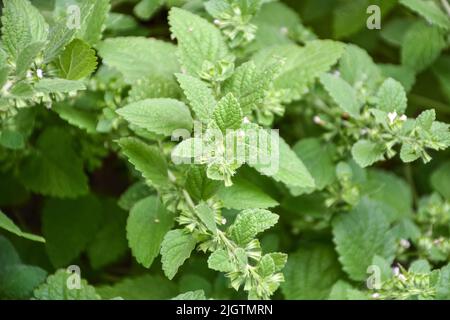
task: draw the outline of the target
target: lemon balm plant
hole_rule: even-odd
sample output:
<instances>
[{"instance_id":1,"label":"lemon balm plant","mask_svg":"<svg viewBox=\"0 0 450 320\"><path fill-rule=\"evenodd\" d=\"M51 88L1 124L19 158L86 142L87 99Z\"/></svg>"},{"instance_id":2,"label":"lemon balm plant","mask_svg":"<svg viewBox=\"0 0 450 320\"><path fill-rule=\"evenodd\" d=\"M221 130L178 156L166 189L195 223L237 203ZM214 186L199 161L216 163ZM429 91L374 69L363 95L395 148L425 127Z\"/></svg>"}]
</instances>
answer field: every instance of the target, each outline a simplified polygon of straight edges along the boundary
<instances>
[{"instance_id":1,"label":"lemon balm plant","mask_svg":"<svg viewBox=\"0 0 450 320\"><path fill-rule=\"evenodd\" d=\"M0 60L0 297L7 299L240 299L450 299L449 265L450 173L447 148L450 144L449 115L449 59L450 19L446 1L326 1L325 8L314 1L224 0L110 0L63 0L47 1L5 0L2 6ZM383 19L381 31L366 29L367 6L378 5Z\"/></svg>"}]
</instances>

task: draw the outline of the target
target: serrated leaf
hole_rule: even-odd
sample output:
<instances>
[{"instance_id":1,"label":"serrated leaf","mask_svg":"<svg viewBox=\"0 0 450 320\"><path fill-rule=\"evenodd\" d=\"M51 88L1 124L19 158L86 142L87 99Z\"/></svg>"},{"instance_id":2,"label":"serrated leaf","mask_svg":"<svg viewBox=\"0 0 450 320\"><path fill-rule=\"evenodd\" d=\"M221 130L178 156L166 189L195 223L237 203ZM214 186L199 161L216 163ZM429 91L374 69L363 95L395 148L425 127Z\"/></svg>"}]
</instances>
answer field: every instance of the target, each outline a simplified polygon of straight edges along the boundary
<instances>
[{"instance_id":1,"label":"serrated leaf","mask_svg":"<svg viewBox=\"0 0 450 320\"><path fill-rule=\"evenodd\" d=\"M75 39L67 46L59 57L59 68L61 72L61 76L66 79L71 80L78 80L88 76L93 73L96 68L97 64L97 59L94 51L87 43L79 39Z\"/></svg>"},{"instance_id":2,"label":"serrated leaf","mask_svg":"<svg viewBox=\"0 0 450 320\"><path fill-rule=\"evenodd\" d=\"M342 78L347 81L350 85L354 86L363 83L373 89L381 79L381 75L380 71L368 53L364 49L352 44L347 44L344 52L340 60L339 70Z\"/></svg>"},{"instance_id":3,"label":"serrated leaf","mask_svg":"<svg viewBox=\"0 0 450 320\"><path fill-rule=\"evenodd\" d=\"M385 64L380 64L378 66L384 76L388 78L392 78L400 82L404 88L408 93L412 88L416 80L415 74L413 70L411 70L407 67L401 65Z\"/></svg>"},{"instance_id":4,"label":"serrated leaf","mask_svg":"<svg viewBox=\"0 0 450 320\"><path fill-rule=\"evenodd\" d=\"M241 210L246 209L256 208L260 208L264 209L272 207L277 206L279 203L268 195L255 185L243 179L235 179L232 186L228 187L222 187L217 194L218 198L222 201L225 208Z\"/></svg>"},{"instance_id":5,"label":"serrated leaf","mask_svg":"<svg viewBox=\"0 0 450 320\"><path fill-rule=\"evenodd\" d=\"M67 266L84 251L99 229L102 219L102 207L100 202L92 196L87 196L72 200L64 200L52 199L46 202L43 212L43 216L42 220L43 226L43 231L46 241L46 248L49 257L54 266L59 267Z\"/></svg>"},{"instance_id":6,"label":"serrated leaf","mask_svg":"<svg viewBox=\"0 0 450 320\"><path fill-rule=\"evenodd\" d=\"M195 211L197 215L203 223L207 228L210 231L214 234L218 233L217 232L217 228L215 218L215 212L209 205L204 202L201 203L195 207Z\"/></svg>"},{"instance_id":7,"label":"serrated leaf","mask_svg":"<svg viewBox=\"0 0 450 320\"><path fill-rule=\"evenodd\" d=\"M431 1L417 0L400 0L400 3L425 18L428 23L436 25L444 29L449 30L450 28L450 21L448 16L437 6L435 2Z\"/></svg>"},{"instance_id":8,"label":"serrated leaf","mask_svg":"<svg viewBox=\"0 0 450 320\"><path fill-rule=\"evenodd\" d=\"M194 14L182 9L176 8L172 8L169 13L169 22L171 31L178 41L178 48L180 61L189 74L196 76L202 71L203 62L208 61L214 64L228 55L228 51L227 46L219 30L213 25L206 20Z\"/></svg>"},{"instance_id":9,"label":"serrated leaf","mask_svg":"<svg viewBox=\"0 0 450 320\"><path fill-rule=\"evenodd\" d=\"M67 44L71 42L78 30L73 19L78 12L66 12L56 19L55 23L51 27L48 39L48 43L44 51L44 63L48 63L54 60L64 49ZM92 9L95 4L94 2L87 0L83 0L78 7L79 9L80 26L84 25L85 21L90 15Z\"/></svg>"},{"instance_id":10,"label":"serrated leaf","mask_svg":"<svg viewBox=\"0 0 450 320\"><path fill-rule=\"evenodd\" d=\"M15 225L13 221L1 211L0 212L0 228L4 229L20 237L26 238L26 239L39 242L44 242L45 244L45 240L43 237L32 234L25 232L24 232L16 225Z\"/></svg>"},{"instance_id":11,"label":"serrated leaf","mask_svg":"<svg viewBox=\"0 0 450 320\"><path fill-rule=\"evenodd\" d=\"M315 183L315 189L321 190L330 184L335 180L335 166L332 157L332 149L329 145L323 144L321 140L316 138L307 138L299 141L293 148L293 150L302 161L314 179ZM301 193L307 193L313 190L312 188L291 188L296 194Z\"/></svg>"},{"instance_id":12,"label":"serrated leaf","mask_svg":"<svg viewBox=\"0 0 450 320\"><path fill-rule=\"evenodd\" d=\"M271 163L271 166L265 166L261 164L249 164L261 173L272 177L277 181L279 181L291 187L296 187L311 188L315 186L314 180L299 157L294 153L286 142L280 137L279 140L278 157L276 154L272 154L272 159L278 163ZM271 152L276 153L273 149Z\"/></svg>"},{"instance_id":13,"label":"serrated leaf","mask_svg":"<svg viewBox=\"0 0 450 320\"><path fill-rule=\"evenodd\" d=\"M50 79L43 79L37 82L35 86L35 90L44 93L68 93L73 91L84 90L86 89L85 85L80 81L71 80L55 78Z\"/></svg>"},{"instance_id":14,"label":"serrated leaf","mask_svg":"<svg viewBox=\"0 0 450 320\"><path fill-rule=\"evenodd\" d=\"M210 120L217 103L215 99L211 88L208 87L206 83L199 79L185 74L176 74L177 79L187 98L192 108L198 119L205 123L206 123Z\"/></svg>"},{"instance_id":15,"label":"serrated leaf","mask_svg":"<svg viewBox=\"0 0 450 320\"><path fill-rule=\"evenodd\" d=\"M46 41L48 35L49 29L48 25L43 17L37 9L27 0L5 0L3 3L3 14L1 19L2 23L2 40L4 48L12 59L16 60L21 52L31 43Z\"/></svg>"},{"instance_id":16,"label":"serrated leaf","mask_svg":"<svg viewBox=\"0 0 450 320\"><path fill-rule=\"evenodd\" d=\"M229 255L226 251L222 249L218 249L211 253L211 254L208 259L208 267L213 270L226 273L227 272L232 272L233 270L233 265L231 264Z\"/></svg>"},{"instance_id":17,"label":"serrated leaf","mask_svg":"<svg viewBox=\"0 0 450 320\"><path fill-rule=\"evenodd\" d=\"M366 269L372 262L373 257L377 255L384 258L389 262L393 259L395 253L396 247L393 235L390 229L387 219L375 202L363 198L360 202L350 213L338 216L333 223L333 240L336 245L336 249L339 254L339 260L350 278L357 281L365 280L367 276Z\"/></svg>"},{"instance_id":18,"label":"serrated leaf","mask_svg":"<svg viewBox=\"0 0 450 320\"><path fill-rule=\"evenodd\" d=\"M121 138L118 142L123 152L138 171L140 171L144 178L148 180L153 186L167 186L169 183L167 163L166 160L157 147L148 145L136 138Z\"/></svg>"},{"instance_id":19,"label":"serrated leaf","mask_svg":"<svg viewBox=\"0 0 450 320\"><path fill-rule=\"evenodd\" d=\"M128 300L144 300L167 299L174 296L178 291L177 285L161 276L146 274L139 276L130 278L126 278L112 285L104 285L96 288L97 291L103 299L113 299L119 297Z\"/></svg>"},{"instance_id":20,"label":"serrated leaf","mask_svg":"<svg viewBox=\"0 0 450 320\"><path fill-rule=\"evenodd\" d=\"M128 100L130 102L135 102L146 99L155 98L170 98L179 99L181 91L177 83L172 75L169 76L157 74L152 74L136 81L133 85L129 93Z\"/></svg>"},{"instance_id":21,"label":"serrated leaf","mask_svg":"<svg viewBox=\"0 0 450 320\"><path fill-rule=\"evenodd\" d=\"M39 42L34 42L26 46L18 55L16 63L16 74L19 78L25 76L28 68L29 68L37 56L42 50L46 42L42 41L37 41Z\"/></svg>"},{"instance_id":22,"label":"serrated leaf","mask_svg":"<svg viewBox=\"0 0 450 320\"><path fill-rule=\"evenodd\" d=\"M185 187L188 192L194 200L207 200L214 195L221 186L221 183L218 181L212 180L207 177L206 170L205 166L196 165L192 165L188 172Z\"/></svg>"},{"instance_id":23,"label":"serrated leaf","mask_svg":"<svg viewBox=\"0 0 450 320\"><path fill-rule=\"evenodd\" d=\"M20 180L25 186L34 192L57 197L75 197L85 194L88 190L88 182L83 170L83 163L72 147L72 141L67 131L57 127L49 127L40 135L37 141L36 149L32 151L31 155L25 159L20 168Z\"/></svg>"},{"instance_id":24,"label":"serrated leaf","mask_svg":"<svg viewBox=\"0 0 450 320\"><path fill-rule=\"evenodd\" d=\"M356 92L353 87L349 85L346 81L339 77L328 74L323 74L320 78L320 80L325 89L342 111L346 112L353 117L358 117L360 113L360 109L361 105L357 99Z\"/></svg>"},{"instance_id":25,"label":"serrated leaf","mask_svg":"<svg viewBox=\"0 0 450 320\"><path fill-rule=\"evenodd\" d=\"M354 144L351 151L353 159L363 168L369 166L378 161L384 160L384 153L385 149L383 145L367 140L360 140Z\"/></svg>"},{"instance_id":26,"label":"serrated leaf","mask_svg":"<svg viewBox=\"0 0 450 320\"><path fill-rule=\"evenodd\" d=\"M110 9L110 0L98 0L94 1L88 17L84 20L80 30L77 33L78 36L92 46L96 45L101 39L103 30L104 29L108 13Z\"/></svg>"},{"instance_id":27,"label":"serrated leaf","mask_svg":"<svg viewBox=\"0 0 450 320\"><path fill-rule=\"evenodd\" d=\"M234 223L230 228L229 232L233 240L240 244L244 245L253 240L256 235L270 228L276 224L278 220L279 216L267 210L261 209L248 209L241 212L237 217Z\"/></svg>"},{"instance_id":28,"label":"serrated leaf","mask_svg":"<svg viewBox=\"0 0 450 320\"><path fill-rule=\"evenodd\" d=\"M255 109L263 103L266 93L276 74L279 64L275 63L262 70L258 70L258 69L253 61L250 61L243 64L236 69L232 76L225 81L223 85L223 93L226 94L231 93L238 99L240 106L243 111L244 115L249 114L254 109Z\"/></svg>"},{"instance_id":29,"label":"serrated leaf","mask_svg":"<svg viewBox=\"0 0 450 320\"><path fill-rule=\"evenodd\" d=\"M216 124L222 132L226 132L227 129L237 129L241 127L243 118L243 114L238 102L236 98L232 94L228 94L220 100L217 105L213 113L213 118Z\"/></svg>"},{"instance_id":30,"label":"serrated leaf","mask_svg":"<svg viewBox=\"0 0 450 320\"><path fill-rule=\"evenodd\" d=\"M64 103L63 103L52 106L52 110L53 110L58 114L60 118L66 121L70 124L74 126L84 130L89 133L96 133L97 118L96 115L88 110L83 110L83 109L68 105Z\"/></svg>"},{"instance_id":31,"label":"serrated leaf","mask_svg":"<svg viewBox=\"0 0 450 320\"><path fill-rule=\"evenodd\" d=\"M396 112L403 115L407 107L407 100L406 93L402 85L397 81L391 78L387 78L383 83L379 90L377 95L378 99L378 103L377 108L383 111L388 112Z\"/></svg>"},{"instance_id":32,"label":"serrated leaf","mask_svg":"<svg viewBox=\"0 0 450 320\"><path fill-rule=\"evenodd\" d=\"M176 55L176 47L172 44L163 41L141 37L117 37L107 39L98 45L98 51L103 60L103 63L118 70L124 77L127 83L131 84L142 78L158 75L168 77L179 71L179 66ZM128 62L133 61L133 63Z\"/></svg>"},{"instance_id":33,"label":"serrated leaf","mask_svg":"<svg viewBox=\"0 0 450 320\"><path fill-rule=\"evenodd\" d=\"M287 264L284 270L285 281L281 286L283 294L286 299L306 300L315 299L323 299L327 298L333 285L342 275L341 269L335 252L330 245L316 244L315 245L301 246L294 254L290 254Z\"/></svg>"},{"instance_id":34,"label":"serrated leaf","mask_svg":"<svg viewBox=\"0 0 450 320\"><path fill-rule=\"evenodd\" d=\"M129 245L136 260L145 267L149 268L153 262L154 258L159 254L162 241L167 232L173 227L173 215L164 208L159 199L154 196L150 196L136 203L131 210L127 223L127 236Z\"/></svg>"},{"instance_id":35,"label":"serrated leaf","mask_svg":"<svg viewBox=\"0 0 450 320\"><path fill-rule=\"evenodd\" d=\"M155 133L170 136L176 129L186 129L190 131L193 125L193 121L189 110L185 104L177 100L164 98L158 99L147 99L137 102L129 104L124 107L117 110L117 113L123 117L132 124Z\"/></svg>"},{"instance_id":36,"label":"serrated leaf","mask_svg":"<svg viewBox=\"0 0 450 320\"><path fill-rule=\"evenodd\" d=\"M443 31L436 27L430 26L423 22L416 22L408 31L403 39L401 51L401 58L402 64L419 73L426 69L437 59L441 52L446 47L446 43Z\"/></svg>"},{"instance_id":37,"label":"serrated leaf","mask_svg":"<svg viewBox=\"0 0 450 320\"><path fill-rule=\"evenodd\" d=\"M189 234L184 233L181 229L176 229L168 232L165 236L161 247L162 265L164 273L170 280L175 276L179 268L184 262L188 258L189 258L196 245L196 240Z\"/></svg>"},{"instance_id":38,"label":"serrated leaf","mask_svg":"<svg viewBox=\"0 0 450 320\"><path fill-rule=\"evenodd\" d=\"M96 293L95 288L88 284L87 280L81 279L80 284L80 288L71 288L66 284L72 280L68 277L78 276L75 274L69 273L65 270L59 269L55 274L51 275L47 278L46 282L34 290L34 297L39 300L100 300L100 296Z\"/></svg>"}]
</instances>

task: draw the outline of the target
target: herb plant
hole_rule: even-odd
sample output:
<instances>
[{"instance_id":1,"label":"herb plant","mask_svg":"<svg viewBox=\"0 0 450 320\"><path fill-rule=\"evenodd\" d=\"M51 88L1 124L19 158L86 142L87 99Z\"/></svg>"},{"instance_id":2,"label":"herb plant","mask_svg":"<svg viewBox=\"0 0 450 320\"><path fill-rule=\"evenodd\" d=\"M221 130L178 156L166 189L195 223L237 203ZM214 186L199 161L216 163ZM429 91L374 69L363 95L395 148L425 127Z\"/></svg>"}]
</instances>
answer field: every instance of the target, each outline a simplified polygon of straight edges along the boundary
<instances>
[{"instance_id":1,"label":"herb plant","mask_svg":"<svg viewBox=\"0 0 450 320\"><path fill-rule=\"evenodd\" d=\"M450 299L450 142L450 6L446 0L321 1L223 0L57 0L51 1L3 0L1 16L0 77L0 299ZM379 9L379 28L369 28L370 9Z\"/></svg>"}]
</instances>

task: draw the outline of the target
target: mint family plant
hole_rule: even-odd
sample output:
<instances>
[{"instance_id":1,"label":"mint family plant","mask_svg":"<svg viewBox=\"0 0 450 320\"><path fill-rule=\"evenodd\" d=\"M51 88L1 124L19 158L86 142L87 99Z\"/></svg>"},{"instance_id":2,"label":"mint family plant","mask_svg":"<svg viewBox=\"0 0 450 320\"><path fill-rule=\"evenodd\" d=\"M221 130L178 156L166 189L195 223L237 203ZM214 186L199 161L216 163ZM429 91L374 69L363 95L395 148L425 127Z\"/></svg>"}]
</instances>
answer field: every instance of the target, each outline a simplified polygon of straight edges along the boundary
<instances>
[{"instance_id":1,"label":"mint family plant","mask_svg":"<svg viewBox=\"0 0 450 320\"><path fill-rule=\"evenodd\" d=\"M0 298L9 299L237 299L450 299L450 165L448 161L450 82L450 11L446 0L352 1L327 0L325 8L316 1L224 0L62 0L48 1L4 0L2 8L0 58ZM379 31L366 29L367 7L373 3L380 7L382 27Z\"/></svg>"}]
</instances>

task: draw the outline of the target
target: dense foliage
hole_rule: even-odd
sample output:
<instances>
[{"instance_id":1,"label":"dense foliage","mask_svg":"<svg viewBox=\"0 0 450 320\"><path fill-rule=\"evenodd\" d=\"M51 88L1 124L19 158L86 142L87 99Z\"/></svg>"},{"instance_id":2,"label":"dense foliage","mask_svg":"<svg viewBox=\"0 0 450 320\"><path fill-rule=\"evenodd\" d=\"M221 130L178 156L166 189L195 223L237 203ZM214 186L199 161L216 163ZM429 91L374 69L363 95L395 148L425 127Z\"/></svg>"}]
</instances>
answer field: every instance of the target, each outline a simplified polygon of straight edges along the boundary
<instances>
[{"instance_id":1,"label":"dense foliage","mask_svg":"<svg viewBox=\"0 0 450 320\"><path fill-rule=\"evenodd\" d=\"M3 0L1 16L0 81L0 298L7 299L394 299L450 299L450 163L449 159L450 129L450 6L446 0L294 0L290 1L254 0ZM370 27L380 13L380 29Z\"/></svg>"}]
</instances>

